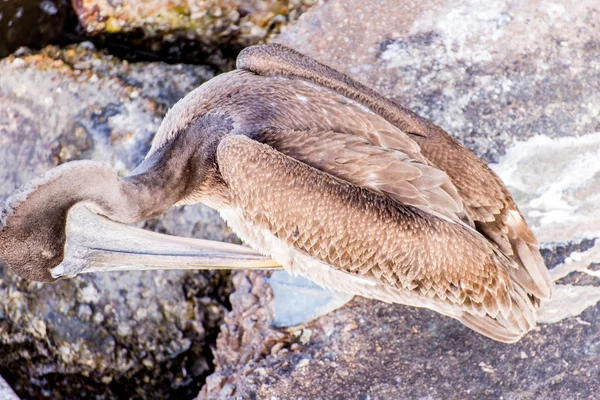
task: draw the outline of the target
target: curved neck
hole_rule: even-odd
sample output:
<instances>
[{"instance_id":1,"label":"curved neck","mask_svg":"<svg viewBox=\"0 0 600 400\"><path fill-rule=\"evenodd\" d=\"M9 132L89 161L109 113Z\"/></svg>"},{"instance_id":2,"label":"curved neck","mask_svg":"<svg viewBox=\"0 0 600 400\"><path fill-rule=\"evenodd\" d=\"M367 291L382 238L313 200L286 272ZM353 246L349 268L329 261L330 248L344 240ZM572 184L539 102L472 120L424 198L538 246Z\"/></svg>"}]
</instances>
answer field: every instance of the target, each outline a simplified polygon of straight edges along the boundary
<instances>
[{"instance_id":1,"label":"curved neck","mask_svg":"<svg viewBox=\"0 0 600 400\"><path fill-rule=\"evenodd\" d=\"M166 149L157 151L144 160L130 175L118 179L118 185L119 193L115 195L115 207L108 209L101 208L100 212L113 220L124 223L138 222L147 219L158 216L185 197L196 179L195 172L188 165L190 161L189 156L183 157L173 157Z\"/></svg>"},{"instance_id":2,"label":"curved neck","mask_svg":"<svg viewBox=\"0 0 600 400\"><path fill-rule=\"evenodd\" d=\"M8 200L5 207L0 213L0 259L19 275L31 279L45 281L53 279L48 270L59 264L63 259L66 236L65 227L69 210L78 203L84 203L114 221L125 223L133 223L159 215L176 203L187 197L199 197L210 180L216 176L215 154L219 139L230 129L230 124L220 124L218 119L199 118L198 122L189 126L155 149L129 176L122 178L108 166L93 161L77 161L59 166L23 188Z\"/></svg>"},{"instance_id":3,"label":"curved neck","mask_svg":"<svg viewBox=\"0 0 600 400\"><path fill-rule=\"evenodd\" d=\"M185 168L179 170L178 162L161 159L161 154L155 153L136 168L131 175L121 178L110 166L90 161L78 161L62 165L35 181L15 196L13 201L9 200L8 206L21 214L42 214L46 220L58 218L62 220L70 208L79 203L84 203L99 213L115 221L123 223L135 223L159 215L176 203L185 195L188 177L184 176Z\"/></svg>"},{"instance_id":4,"label":"curved neck","mask_svg":"<svg viewBox=\"0 0 600 400\"><path fill-rule=\"evenodd\" d=\"M184 176L185 172L180 170L169 160L161 160L157 153L144 161L131 175L124 178L119 177L116 171L104 164L92 161L77 161L64 164L48 172L41 177L31 182L8 199L0 217L0 228L26 233L44 230L44 226L50 226L52 230L64 227L68 211L78 203L84 203L99 213L117 222L128 223L137 222L160 214L177 202L185 195L188 178Z\"/></svg>"},{"instance_id":5,"label":"curved neck","mask_svg":"<svg viewBox=\"0 0 600 400\"><path fill-rule=\"evenodd\" d=\"M119 222L130 223L146 219L161 213L178 201L185 194L186 182L183 171L175 172L173 166L156 159L158 156L148 158L141 166L144 171L126 178L121 178L108 166L93 161L78 161L62 165L48 172L40 178L33 181L9 198L4 208L0 213L0 260L4 261L15 273L25 278L40 281L53 281L50 270L63 260L66 237L65 227L69 210L78 203L85 203L111 219Z\"/></svg>"},{"instance_id":6,"label":"curved neck","mask_svg":"<svg viewBox=\"0 0 600 400\"><path fill-rule=\"evenodd\" d=\"M90 173L80 174L78 178L84 180L82 189L75 189L80 197L84 192L88 197L84 201L90 202L98 208L98 212L115 221L125 223L137 222L158 216L200 187L207 177L210 152L205 149L207 143L211 143L211 136L205 136L200 140L189 132L184 132L150 154L146 158L130 175L120 178L114 173L104 172L96 176ZM91 179L96 179L98 183L89 184Z\"/></svg>"}]
</instances>

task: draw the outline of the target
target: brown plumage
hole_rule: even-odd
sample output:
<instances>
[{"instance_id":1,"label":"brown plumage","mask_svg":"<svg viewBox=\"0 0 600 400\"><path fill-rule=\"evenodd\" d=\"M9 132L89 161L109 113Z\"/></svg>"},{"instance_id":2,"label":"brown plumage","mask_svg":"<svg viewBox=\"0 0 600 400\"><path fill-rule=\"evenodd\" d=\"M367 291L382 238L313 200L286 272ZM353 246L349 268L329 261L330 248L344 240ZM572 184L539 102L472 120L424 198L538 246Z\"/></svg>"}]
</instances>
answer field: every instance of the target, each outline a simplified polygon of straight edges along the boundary
<instances>
[{"instance_id":1,"label":"brown plumage","mask_svg":"<svg viewBox=\"0 0 600 400\"><path fill-rule=\"evenodd\" d=\"M249 47L238 58L238 70L217 77L187 95L167 114L145 161L131 175L112 184L111 197L106 199L94 192L91 199L77 194L82 188L67 190L66 201L43 213L48 226L22 250L13 239L33 230L34 208L43 202L45 192L55 193L57 184L65 192L65 186L84 186L91 174L114 176L97 166L68 169L25 190L9 202L0 225L0 244L11 243L11 249L0 247L0 255L16 273L39 279L48 279L48 269L56 265L65 236L55 244L49 235L59 233L68 209L78 201L91 200L102 214L119 221L130 222L158 214L170 206L201 201L218 210L244 242L270 256L292 272L302 274L323 286L380 300L429 308L457 319L486 336L505 342L514 342L535 325L535 305L551 294L551 283L535 239L499 178L481 161L440 128L342 74L279 44ZM44 257L53 261L32 267L31 250L38 242L49 243ZM114 188L118 188L124 198L116 200Z\"/></svg>"}]
</instances>

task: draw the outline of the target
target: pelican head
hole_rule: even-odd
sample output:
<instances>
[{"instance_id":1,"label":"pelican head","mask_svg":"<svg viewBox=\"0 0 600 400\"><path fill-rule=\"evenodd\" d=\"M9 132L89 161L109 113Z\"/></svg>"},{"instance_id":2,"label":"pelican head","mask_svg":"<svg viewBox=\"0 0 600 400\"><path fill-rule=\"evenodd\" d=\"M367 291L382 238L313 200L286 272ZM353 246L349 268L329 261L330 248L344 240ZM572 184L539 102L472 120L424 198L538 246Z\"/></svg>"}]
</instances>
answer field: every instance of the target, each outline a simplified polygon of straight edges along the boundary
<instances>
[{"instance_id":1,"label":"pelican head","mask_svg":"<svg viewBox=\"0 0 600 400\"><path fill-rule=\"evenodd\" d=\"M16 194L9 198L0 215L0 257L14 273L27 279L42 281L54 281L50 271L63 261L66 236L65 229L69 210L80 201L90 201L104 207L104 212L114 215L114 210L108 208L108 201L101 202L95 194L105 197L100 189L95 193L79 193L83 188L106 189L109 196L114 196L122 184L116 173L104 165L92 162L81 161L63 165L47 173L23 188ZM97 182L98 186L87 185L85 178L89 178L89 182Z\"/></svg>"},{"instance_id":2,"label":"pelican head","mask_svg":"<svg viewBox=\"0 0 600 400\"><path fill-rule=\"evenodd\" d=\"M258 267L278 265L245 247L216 242L192 240L150 233L136 228L119 226L105 219L124 224L136 223L159 215L177 203L185 203L186 197L198 200L209 194L214 201L219 201L219 193L211 188L215 170L214 154L210 152L219 138L231 129L231 123L225 118L216 118L210 114L199 115L191 111L196 109L194 103L187 100L170 112L161 125L154 146L144 160L129 176L121 177L108 165L91 161L75 161L58 166L25 186L8 199L0 215L0 258L15 274L30 280L51 282L61 277L69 277L84 272L103 270L145 269L172 266L176 268L222 267L227 268L252 265ZM79 209L73 217L68 216L71 209L81 203L96 214Z\"/></svg>"}]
</instances>

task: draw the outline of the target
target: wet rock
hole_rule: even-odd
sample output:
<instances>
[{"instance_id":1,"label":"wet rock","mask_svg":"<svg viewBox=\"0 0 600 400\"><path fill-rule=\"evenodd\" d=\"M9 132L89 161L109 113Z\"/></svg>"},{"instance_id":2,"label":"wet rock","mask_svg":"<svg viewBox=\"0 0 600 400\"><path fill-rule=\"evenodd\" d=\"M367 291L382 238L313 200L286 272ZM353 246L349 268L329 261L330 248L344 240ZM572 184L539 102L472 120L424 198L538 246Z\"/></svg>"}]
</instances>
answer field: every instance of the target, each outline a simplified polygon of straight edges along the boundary
<instances>
[{"instance_id":1,"label":"wet rock","mask_svg":"<svg viewBox=\"0 0 600 400\"><path fill-rule=\"evenodd\" d=\"M600 7L592 0L566 6L534 0L523 2L498 0L484 3L427 1L423 2L332 0L307 12L276 39L341 71L395 99L440 125L488 162L499 163L493 167L505 179L538 236L543 239L543 254L554 278L586 290L595 294L600 283L597 266L600 261L600 230L597 218L598 156L600 57ZM217 368L198 398L268 399L273 398L354 398L358 399L433 398L463 399L476 398L542 398L553 399L593 397L598 390L597 344L600 340L600 308L592 306L578 316L539 326L515 345L499 344L479 335L455 321L429 311L356 298L346 306L297 329L312 331L306 345L296 347L294 342L284 354L256 356L255 347L238 347L219 339L216 354ZM243 330L246 313L241 309L228 321L249 344L271 321ZM565 297L564 308L579 298ZM258 304L274 308L259 295ZM239 360L252 359L250 368Z\"/></svg>"},{"instance_id":2,"label":"wet rock","mask_svg":"<svg viewBox=\"0 0 600 400\"><path fill-rule=\"evenodd\" d=\"M90 275L50 284L22 281L0 265L0 373L23 398L81 398L88 395L97 398L189 398L197 393L211 364L209 344L213 342L226 310L229 276L216 272L158 272ZM130 64L98 52L89 43L63 49L48 47L37 53L21 52L0 61L0 202L20 185L58 164L77 159L93 159L110 163L126 174L141 161L167 108L192 89L213 76L211 69L200 66L167 65L160 63ZM160 219L149 221L148 227L183 236L201 236L223 240L231 235L214 212L202 207L188 207L172 210ZM212 230L204 233L204 227L209 225Z\"/></svg>"},{"instance_id":3,"label":"wet rock","mask_svg":"<svg viewBox=\"0 0 600 400\"><path fill-rule=\"evenodd\" d=\"M66 0L5 0L0 3L0 57L4 57L22 46L42 46L49 43L61 35L67 16Z\"/></svg>"},{"instance_id":4,"label":"wet rock","mask_svg":"<svg viewBox=\"0 0 600 400\"><path fill-rule=\"evenodd\" d=\"M230 51L232 55L243 47L261 42L280 30L288 22L294 20L319 0L272 0L264 1L242 0L172 0L167 2L156 0L149 1L91 0L73 0L72 4L86 33L94 36L123 38L154 53L159 53L165 56L188 59L193 58L193 53L204 52L214 64L222 64Z\"/></svg>"}]
</instances>

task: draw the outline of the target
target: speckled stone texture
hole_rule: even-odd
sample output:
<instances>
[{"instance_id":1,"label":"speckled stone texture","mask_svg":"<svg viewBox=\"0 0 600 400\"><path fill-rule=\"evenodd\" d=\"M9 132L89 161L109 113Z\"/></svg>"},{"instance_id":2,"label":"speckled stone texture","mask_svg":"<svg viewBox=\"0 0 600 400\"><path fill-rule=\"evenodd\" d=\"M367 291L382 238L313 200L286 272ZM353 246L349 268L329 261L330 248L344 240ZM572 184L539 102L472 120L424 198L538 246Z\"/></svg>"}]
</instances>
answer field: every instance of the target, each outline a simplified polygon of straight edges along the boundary
<instances>
[{"instance_id":1,"label":"speckled stone texture","mask_svg":"<svg viewBox=\"0 0 600 400\"><path fill-rule=\"evenodd\" d=\"M592 399L598 390L600 346L600 312L597 308L586 311L582 316L551 325L542 325L515 345L501 344L481 336L455 321L430 311L356 298L348 305L309 324L289 329L300 337L291 342L287 336L282 342L283 353L257 353L255 346L234 347L219 340L216 358L218 365L217 372L209 377L198 399L236 398L241 399L397 399L401 398L464 399ZM232 330L247 343L258 342L269 325L269 320L247 328L258 310L246 309L241 306L234 319L230 320L225 335ZM303 334L305 338L305 346L299 341Z\"/></svg>"},{"instance_id":2,"label":"speckled stone texture","mask_svg":"<svg viewBox=\"0 0 600 400\"><path fill-rule=\"evenodd\" d=\"M218 272L146 272L88 275L51 284L27 283L0 265L0 373L21 397L30 399L117 398L190 398L198 392L211 365L210 345L214 341L228 304L229 276ZM137 165L149 149L151 139L168 107L192 89L214 75L207 67L172 65L158 63L130 64L98 52L89 43L63 49L49 47L37 53L10 56L0 61L0 202L22 184L54 166L74 159L94 159L112 164L125 173ZM159 219L148 221L146 227L171 234L227 240L233 237L215 212L205 207L173 208Z\"/></svg>"},{"instance_id":3,"label":"speckled stone texture","mask_svg":"<svg viewBox=\"0 0 600 400\"><path fill-rule=\"evenodd\" d=\"M443 127L489 163L501 161L517 140L522 142L540 134L548 140L571 138L573 144L600 129L600 4L595 1L562 2L493 0L488 2L460 1L331 0L310 10L276 39L339 70L395 99ZM216 353L217 368L198 398L277 399L397 399L401 398L456 399L584 399L596 397L599 390L600 310L593 306L577 317L549 325L541 325L515 345L498 344L469 330L457 322L429 311L356 298L347 306L295 330L312 332L306 344L291 348L289 338L282 340L284 353L257 353L252 345L240 348L220 339ZM569 265L600 246L600 228L594 232L583 234L544 235L543 254L549 267ZM236 314L230 314L223 338L233 330L248 343L259 340L270 321L247 327L254 315L263 311L232 301ZM578 179L571 179L560 199L566 201L571 191L584 199L571 207L593 208L594 194L578 192ZM579 271L560 281L582 285L600 285L599 277ZM553 181L555 172L533 169L512 180L527 188L521 178ZM518 200L533 210L547 192L519 193ZM584 187L597 187L600 174L591 174ZM570 168L577 158L567 160L559 153L552 156ZM566 219L563 233L577 231ZM260 295L255 303L269 305ZM511 173L505 164L503 174Z\"/></svg>"},{"instance_id":4,"label":"speckled stone texture","mask_svg":"<svg viewBox=\"0 0 600 400\"><path fill-rule=\"evenodd\" d=\"M0 400L18 400L17 396L12 389L4 379L0 375Z\"/></svg>"}]
</instances>

